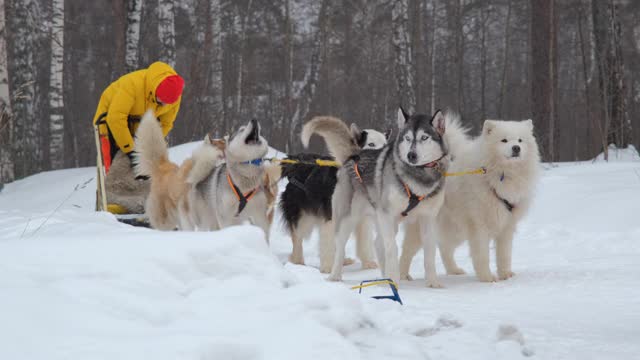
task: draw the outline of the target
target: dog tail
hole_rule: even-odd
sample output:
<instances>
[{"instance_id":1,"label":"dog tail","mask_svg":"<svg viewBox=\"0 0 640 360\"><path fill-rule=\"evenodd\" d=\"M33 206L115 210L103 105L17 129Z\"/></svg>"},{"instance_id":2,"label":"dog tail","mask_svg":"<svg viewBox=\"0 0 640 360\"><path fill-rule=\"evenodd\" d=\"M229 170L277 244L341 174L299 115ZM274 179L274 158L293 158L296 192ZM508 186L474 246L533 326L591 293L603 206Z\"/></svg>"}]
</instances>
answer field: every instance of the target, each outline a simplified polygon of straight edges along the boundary
<instances>
[{"instance_id":1,"label":"dog tail","mask_svg":"<svg viewBox=\"0 0 640 360\"><path fill-rule=\"evenodd\" d=\"M323 137L330 153L338 162L343 163L352 155L357 153L362 149L358 146L357 137L361 132L353 124L351 128L341 120L337 118L329 116L320 116L314 118L305 124L302 130L301 137L302 142L305 148L307 148L311 137L314 133Z\"/></svg>"},{"instance_id":2,"label":"dog tail","mask_svg":"<svg viewBox=\"0 0 640 360\"><path fill-rule=\"evenodd\" d=\"M161 164L169 161L167 145L165 141L161 127L154 114L150 109L144 115L136 132L135 147L135 171L136 175L152 176L155 170Z\"/></svg>"},{"instance_id":3,"label":"dog tail","mask_svg":"<svg viewBox=\"0 0 640 360\"><path fill-rule=\"evenodd\" d=\"M444 140L451 154L455 156L465 151L469 145L471 141L469 133L470 129L467 127L462 125L460 115L453 111L447 111L445 114L445 125L446 131L444 136Z\"/></svg>"},{"instance_id":4,"label":"dog tail","mask_svg":"<svg viewBox=\"0 0 640 360\"><path fill-rule=\"evenodd\" d=\"M213 139L207 134L204 139L203 143L193 151L192 156L193 165L187 176L186 182L192 185L196 185L203 181L206 177L210 175L214 168L221 164L224 160L224 152L226 148L226 141L222 139Z\"/></svg>"}]
</instances>

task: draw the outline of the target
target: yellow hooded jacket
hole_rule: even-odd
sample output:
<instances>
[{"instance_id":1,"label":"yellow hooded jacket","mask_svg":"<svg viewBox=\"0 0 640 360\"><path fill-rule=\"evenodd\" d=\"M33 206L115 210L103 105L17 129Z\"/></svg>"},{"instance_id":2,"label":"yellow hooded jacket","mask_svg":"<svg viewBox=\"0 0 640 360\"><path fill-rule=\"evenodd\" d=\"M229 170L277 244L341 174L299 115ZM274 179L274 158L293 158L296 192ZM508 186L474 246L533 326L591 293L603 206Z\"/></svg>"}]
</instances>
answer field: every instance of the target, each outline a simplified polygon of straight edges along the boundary
<instances>
[{"instance_id":1,"label":"yellow hooded jacket","mask_svg":"<svg viewBox=\"0 0 640 360\"><path fill-rule=\"evenodd\" d=\"M181 103L181 96L175 103L161 105L156 102L155 92L158 85L169 76L177 74L170 65L162 62L155 62L146 69L136 71L125 75L109 85L102 94L93 121L95 125L102 114L106 113L106 122L119 148L125 153L131 152L135 148L132 135L136 132L139 122L128 123L129 116L135 116L140 117L149 109L153 110L161 125L165 137L172 128ZM107 126L100 125L99 129L100 135L108 135Z\"/></svg>"}]
</instances>

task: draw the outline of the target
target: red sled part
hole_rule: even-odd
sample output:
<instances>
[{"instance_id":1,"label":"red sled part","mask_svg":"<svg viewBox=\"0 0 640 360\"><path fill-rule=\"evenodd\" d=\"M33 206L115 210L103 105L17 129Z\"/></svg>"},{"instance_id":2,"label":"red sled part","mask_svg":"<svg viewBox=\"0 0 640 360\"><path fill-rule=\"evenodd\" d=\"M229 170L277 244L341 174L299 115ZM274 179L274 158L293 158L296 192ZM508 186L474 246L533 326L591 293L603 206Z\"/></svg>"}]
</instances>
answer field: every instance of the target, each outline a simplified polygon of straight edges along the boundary
<instances>
[{"instance_id":1,"label":"red sled part","mask_svg":"<svg viewBox=\"0 0 640 360\"><path fill-rule=\"evenodd\" d=\"M101 152L103 160L103 164L105 168L105 173L106 175L109 171L111 164L112 159L111 158L111 153L110 142L108 136L102 135L100 137L101 148Z\"/></svg>"}]
</instances>

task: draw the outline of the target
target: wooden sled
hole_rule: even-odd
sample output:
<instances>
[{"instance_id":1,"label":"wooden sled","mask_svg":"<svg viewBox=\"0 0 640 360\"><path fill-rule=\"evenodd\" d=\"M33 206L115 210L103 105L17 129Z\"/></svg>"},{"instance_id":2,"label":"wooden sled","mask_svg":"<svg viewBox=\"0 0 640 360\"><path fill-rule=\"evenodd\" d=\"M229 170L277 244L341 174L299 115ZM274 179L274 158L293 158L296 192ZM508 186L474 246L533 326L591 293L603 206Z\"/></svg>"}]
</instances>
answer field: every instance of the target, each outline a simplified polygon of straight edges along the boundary
<instances>
[{"instance_id":1,"label":"wooden sled","mask_svg":"<svg viewBox=\"0 0 640 360\"><path fill-rule=\"evenodd\" d=\"M118 221L133 226L150 228L149 219L143 214L128 214L126 210L120 206L107 203L107 199L105 183L106 179L106 171L103 160L103 157L98 126L94 126L94 134L97 154L96 165L97 170L96 183L97 187L96 192L96 211L106 211L112 213Z\"/></svg>"}]
</instances>

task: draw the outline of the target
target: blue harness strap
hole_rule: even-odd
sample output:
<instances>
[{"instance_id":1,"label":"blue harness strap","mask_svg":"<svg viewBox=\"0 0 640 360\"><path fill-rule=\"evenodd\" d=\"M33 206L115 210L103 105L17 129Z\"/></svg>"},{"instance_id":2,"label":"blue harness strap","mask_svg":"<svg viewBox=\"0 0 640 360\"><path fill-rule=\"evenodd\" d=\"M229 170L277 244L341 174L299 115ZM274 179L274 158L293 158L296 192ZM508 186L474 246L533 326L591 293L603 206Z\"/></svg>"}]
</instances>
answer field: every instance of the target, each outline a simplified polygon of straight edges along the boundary
<instances>
[{"instance_id":1,"label":"blue harness strap","mask_svg":"<svg viewBox=\"0 0 640 360\"><path fill-rule=\"evenodd\" d=\"M264 163L265 159L261 158L257 158L252 160L241 162L239 163L241 164L252 165L256 166L260 166Z\"/></svg>"}]
</instances>

